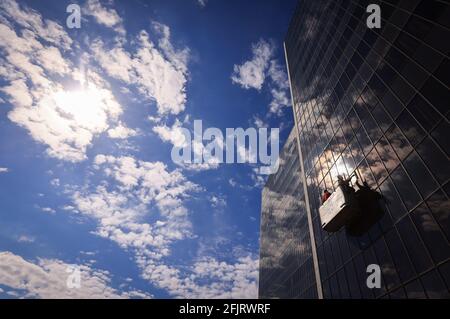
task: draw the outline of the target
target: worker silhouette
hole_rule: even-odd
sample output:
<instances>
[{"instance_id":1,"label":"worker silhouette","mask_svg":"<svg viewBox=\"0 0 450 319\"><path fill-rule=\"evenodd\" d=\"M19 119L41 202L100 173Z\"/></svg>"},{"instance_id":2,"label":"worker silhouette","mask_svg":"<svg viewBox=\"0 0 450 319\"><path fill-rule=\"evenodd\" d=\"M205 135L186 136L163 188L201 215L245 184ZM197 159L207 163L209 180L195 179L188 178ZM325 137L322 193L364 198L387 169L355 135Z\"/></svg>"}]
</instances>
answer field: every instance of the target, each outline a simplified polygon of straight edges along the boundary
<instances>
[{"instance_id":1,"label":"worker silhouette","mask_svg":"<svg viewBox=\"0 0 450 319\"><path fill-rule=\"evenodd\" d=\"M323 192L322 199L322 204L324 204L327 199L331 196L331 194L326 188Z\"/></svg>"},{"instance_id":2,"label":"worker silhouette","mask_svg":"<svg viewBox=\"0 0 450 319\"><path fill-rule=\"evenodd\" d=\"M338 184L342 189L345 193L346 192L350 193L355 191L354 188L349 185L350 179L352 178L345 179L340 175L337 176L338 182Z\"/></svg>"}]
</instances>

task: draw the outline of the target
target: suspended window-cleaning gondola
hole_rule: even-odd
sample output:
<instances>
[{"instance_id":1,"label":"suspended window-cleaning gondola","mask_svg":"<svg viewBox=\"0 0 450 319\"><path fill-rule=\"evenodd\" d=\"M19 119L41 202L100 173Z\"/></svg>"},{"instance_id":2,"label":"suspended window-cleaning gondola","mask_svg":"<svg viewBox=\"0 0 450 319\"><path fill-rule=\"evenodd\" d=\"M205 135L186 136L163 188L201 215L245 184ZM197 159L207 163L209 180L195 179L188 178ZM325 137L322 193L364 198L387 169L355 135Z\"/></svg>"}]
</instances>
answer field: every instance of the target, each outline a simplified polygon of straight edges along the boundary
<instances>
[{"instance_id":1,"label":"suspended window-cleaning gondola","mask_svg":"<svg viewBox=\"0 0 450 319\"><path fill-rule=\"evenodd\" d=\"M358 236L368 231L373 224L381 218L383 211L379 202L381 198L380 194L369 187L366 182L359 184L359 179L356 172L346 179L338 175L338 184L335 191L327 197L319 209L319 213L322 227L326 232L336 232L345 226L350 235ZM351 179L354 175L356 179L355 186L357 186L357 191L351 183Z\"/></svg>"}]
</instances>

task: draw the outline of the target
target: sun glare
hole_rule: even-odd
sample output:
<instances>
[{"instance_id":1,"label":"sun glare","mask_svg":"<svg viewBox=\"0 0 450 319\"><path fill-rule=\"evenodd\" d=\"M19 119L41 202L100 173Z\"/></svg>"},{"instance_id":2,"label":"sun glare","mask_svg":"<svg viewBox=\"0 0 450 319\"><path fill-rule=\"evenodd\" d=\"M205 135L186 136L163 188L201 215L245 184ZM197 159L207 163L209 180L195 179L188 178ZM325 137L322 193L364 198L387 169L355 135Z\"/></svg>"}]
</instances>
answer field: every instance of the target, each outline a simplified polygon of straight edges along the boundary
<instances>
[{"instance_id":1,"label":"sun glare","mask_svg":"<svg viewBox=\"0 0 450 319\"><path fill-rule=\"evenodd\" d=\"M67 116L71 117L75 121L80 124L84 124L89 126L94 125L94 126L105 121L106 113L105 115L106 108L106 104L103 96L101 90L94 87L78 90L62 90L54 94L53 98L58 109Z\"/></svg>"}]
</instances>

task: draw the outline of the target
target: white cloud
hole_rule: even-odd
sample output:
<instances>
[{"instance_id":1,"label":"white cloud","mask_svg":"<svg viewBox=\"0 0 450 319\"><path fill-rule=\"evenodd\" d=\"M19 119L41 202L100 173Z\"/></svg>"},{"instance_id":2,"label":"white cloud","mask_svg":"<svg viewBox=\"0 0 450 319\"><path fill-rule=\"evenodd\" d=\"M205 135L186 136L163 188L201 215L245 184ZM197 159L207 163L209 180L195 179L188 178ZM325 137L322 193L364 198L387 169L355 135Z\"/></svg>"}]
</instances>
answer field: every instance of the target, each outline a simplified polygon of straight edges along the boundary
<instances>
[{"instance_id":1,"label":"white cloud","mask_svg":"<svg viewBox=\"0 0 450 319\"><path fill-rule=\"evenodd\" d=\"M83 8L83 13L94 17L97 23L105 26L114 30L120 34L125 36L126 32L123 26L123 20L114 9L104 7L98 0L88 0Z\"/></svg>"},{"instance_id":2,"label":"white cloud","mask_svg":"<svg viewBox=\"0 0 450 319\"><path fill-rule=\"evenodd\" d=\"M51 185L55 187L59 187L60 185L60 180L59 178L55 178L51 180L50 183Z\"/></svg>"},{"instance_id":3,"label":"white cloud","mask_svg":"<svg viewBox=\"0 0 450 319\"><path fill-rule=\"evenodd\" d=\"M30 32L27 34L33 38L34 33L46 41L54 45L61 47L66 50L70 48L72 40L65 31L64 28L54 21L42 18L40 14L33 10L23 6L20 6L17 2L10 0L2 0L0 3L0 10L1 20L3 24L16 23Z\"/></svg>"},{"instance_id":4,"label":"white cloud","mask_svg":"<svg viewBox=\"0 0 450 319\"><path fill-rule=\"evenodd\" d=\"M261 90L265 80L266 76L266 72L269 66L270 59L272 58L274 51L274 45L262 39L260 41L252 45L252 50L253 56L251 60L245 62L241 65L234 65L234 71L231 78L233 83L237 83L242 87L246 89L255 88L253 89Z\"/></svg>"},{"instance_id":5,"label":"white cloud","mask_svg":"<svg viewBox=\"0 0 450 319\"><path fill-rule=\"evenodd\" d=\"M268 78L272 99L269 105L269 110L270 114L275 114L279 116L282 114L283 108L291 105L289 91L289 86L287 73L273 56L275 51L275 47L273 43L261 39L259 42L252 44L252 48L253 56L251 60L247 61L241 65L234 65L234 71L232 77L232 82L238 84L243 88L248 89L252 88L260 91ZM264 125L263 121L259 121L256 125Z\"/></svg>"},{"instance_id":6,"label":"white cloud","mask_svg":"<svg viewBox=\"0 0 450 319\"><path fill-rule=\"evenodd\" d=\"M16 290L20 290L19 297L30 298L61 299L67 299L72 298L79 299L130 298L143 296L141 291L120 292L110 286L110 277L108 271L97 270L85 265L76 265L80 268L81 282L81 287L69 289L67 286L68 273L67 272L68 267L73 266L56 259L38 259L36 263L26 260L21 257L10 252L0 252L0 284Z\"/></svg>"},{"instance_id":7,"label":"white cloud","mask_svg":"<svg viewBox=\"0 0 450 319\"><path fill-rule=\"evenodd\" d=\"M82 74L62 57L61 51L70 48L72 42L61 26L49 20L45 20L37 13L8 0L0 2L0 50L4 54L0 59L0 70L2 78L8 83L0 89L6 94L14 107L8 114L9 119L27 130L32 138L41 143L47 145L47 155L60 159L74 162L85 160L87 148L91 145L95 136L107 130L110 122L116 122L123 110L103 80L94 72L88 70ZM81 82L84 88L76 90L68 90L57 81L53 81L49 76L54 74L71 77ZM18 34L14 31L13 24L18 30ZM54 44L49 46L47 42Z\"/></svg>"},{"instance_id":8,"label":"white cloud","mask_svg":"<svg viewBox=\"0 0 450 319\"><path fill-rule=\"evenodd\" d=\"M198 5L203 8L207 5L208 0L197 0Z\"/></svg>"},{"instance_id":9,"label":"white cloud","mask_svg":"<svg viewBox=\"0 0 450 319\"><path fill-rule=\"evenodd\" d=\"M135 136L139 133L137 131L130 128L126 127L121 123L119 123L116 127L108 130L108 135L110 138L117 139L124 139Z\"/></svg>"},{"instance_id":10,"label":"white cloud","mask_svg":"<svg viewBox=\"0 0 450 319\"><path fill-rule=\"evenodd\" d=\"M169 246L173 241L188 238L191 234L191 225L187 218L187 210L182 203L189 193L198 191L198 186L186 180L179 170L168 171L166 166L160 162L149 162L139 161L131 157L118 157L102 155L97 155L94 161L96 168L103 171L106 177L114 179L117 183L115 187L106 187L101 185L87 191L81 190L74 192L73 199L74 205L78 211L98 221L97 234L117 242L121 247L133 249L157 259L169 254ZM157 220L151 224L143 221L148 217L157 214Z\"/></svg>"},{"instance_id":11,"label":"white cloud","mask_svg":"<svg viewBox=\"0 0 450 319\"><path fill-rule=\"evenodd\" d=\"M9 169L8 168L0 167L0 173L5 173L9 172Z\"/></svg>"},{"instance_id":12,"label":"white cloud","mask_svg":"<svg viewBox=\"0 0 450 319\"><path fill-rule=\"evenodd\" d=\"M177 119L171 127L167 126L166 124L155 126L154 125L153 130L164 142L168 142L177 147L183 147L190 143L192 148L193 156L197 155L203 156L204 150L204 145L195 140L187 141L183 133L182 127L182 123ZM214 169L218 168L220 163L217 158L213 157L202 163L176 163L187 170L194 171L202 171ZM222 148L224 147L222 144Z\"/></svg>"},{"instance_id":13,"label":"white cloud","mask_svg":"<svg viewBox=\"0 0 450 319\"><path fill-rule=\"evenodd\" d=\"M210 197L210 201L213 207L216 208L222 208L226 206L227 204L226 199L222 196L218 196L214 195Z\"/></svg>"},{"instance_id":14,"label":"white cloud","mask_svg":"<svg viewBox=\"0 0 450 319\"><path fill-rule=\"evenodd\" d=\"M154 27L161 36L158 43L161 51L157 49L156 45L151 41L147 31L141 31L137 39L134 53L130 52L117 43L110 47L106 47L102 40L98 39L92 44L92 51L99 64L106 72L110 76L126 83L136 85L139 91L145 98L155 101L159 115L174 114L178 114L183 111L185 107L186 97L185 88L187 80L187 63L189 52L187 48L180 51L175 51L170 41L170 31L168 27L162 24L154 23Z\"/></svg>"},{"instance_id":15,"label":"white cloud","mask_svg":"<svg viewBox=\"0 0 450 319\"><path fill-rule=\"evenodd\" d=\"M148 262L143 266L143 277L155 283L161 288L166 289L172 295L179 298L204 298L208 299L219 298L257 298L258 263L258 259L249 256L239 258L235 263L228 263L212 257L203 257L187 270L181 270L167 265Z\"/></svg>"},{"instance_id":16,"label":"white cloud","mask_svg":"<svg viewBox=\"0 0 450 319\"><path fill-rule=\"evenodd\" d=\"M235 263L225 263L210 257L203 257L192 265L179 268L169 265L165 259L170 254L171 244L191 237L192 225L188 218L188 212L184 205L184 201L190 193L199 191L199 187L189 181L177 170L169 172L163 163L139 161L131 157L117 157L99 154L94 161L96 169L101 170L106 177L114 179L117 183L116 185L105 180L95 187L85 186L73 193L74 207L83 214L92 218L98 222L96 234L114 241L123 248L134 252L136 261L142 272L142 277L176 297L199 298L255 298L257 294L257 258L248 256L237 259ZM223 199L211 199L218 204L223 204ZM147 222L151 215L153 222Z\"/></svg>"},{"instance_id":17,"label":"white cloud","mask_svg":"<svg viewBox=\"0 0 450 319\"><path fill-rule=\"evenodd\" d=\"M254 125L259 129L260 128L267 128L269 127L267 123L266 124L265 120L256 115L253 118Z\"/></svg>"},{"instance_id":18,"label":"white cloud","mask_svg":"<svg viewBox=\"0 0 450 319\"><path fill-rule=\"evenodd\" d=\"M287 75L286 71L282 68L276 60L272 60L269 70L268 69L268 74L272 82L271 95L272 93L272 100L269 106L269 111L274 114L281 115L284 107L288 107L291 105L289 89L289 84Z\"/></svg>"},{"instance_id":19,"label":"white cloud","mask_svg":"<svg viewBox=\"0 0 450 319\"><path fill-rule=\"evenodd\" d=\"M35 238L31 236L23 235L22 235L17 238L17 240L18 242L23 243L33 243L35 240Z\"/></svg>"},{"instance_id":20,"label":"white cloud","mask_svg":"<svg viewBox=\"0 0 450 319\"><path fill-rule=\"evenodd\" d=\"M53 208L48 207L44 207L40 209L42 210L42 211L46 213L53 214L57 213L56 212Z\"/></svg>"},{"instance_id":21,"label":"white cloud","mask_svg":"<svg viewBox=\"0 0 450 319\"><path fill-rule=\"evenodd\" d=\"M164 124L165 125L154 126L152 130L165 142L169 142L173 145L177 147L182 147L186 145L189 141L186 141L181 125L181 122L177 119L174 124L170 127Z\"/></svg>"}]
</instances>

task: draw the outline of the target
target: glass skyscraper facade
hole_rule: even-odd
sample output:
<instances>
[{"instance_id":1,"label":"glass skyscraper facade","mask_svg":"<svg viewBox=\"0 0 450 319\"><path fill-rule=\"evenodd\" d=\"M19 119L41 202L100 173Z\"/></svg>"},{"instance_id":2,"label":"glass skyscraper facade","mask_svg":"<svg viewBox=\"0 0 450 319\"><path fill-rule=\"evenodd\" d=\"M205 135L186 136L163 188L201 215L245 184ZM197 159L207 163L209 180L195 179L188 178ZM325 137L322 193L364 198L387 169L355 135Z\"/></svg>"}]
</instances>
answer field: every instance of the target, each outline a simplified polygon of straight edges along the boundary
<instances>
[{"instance_id":1,"label":"glass skyscraper facade","mask_svg":"<svg viewBox=\"0 0 450 319\"><path fill-rule=\"evenodd\" d=\"M296 133L293 128L285 145L280 153L279 166L278 172L270 176L262 192L262 203L261 226L259 294L260 298L317 298L317 288L313 262L311 242L302 180L300 170L300 165L297 144Z\"/></svg>"},{"instance_id":2,"label":"glass skyscraper facade","mask_svg":"<svg viewBox=\"0 0 450 319\"><path fill-rule=\"evenodd\" d=\"M322 298L450 298L450 226L449 95L450 4L446 1L434 0L387 0L383 1L317 0L312 1L300 0L285 40L285 51L291 85L295 123L295 136L300 146L298 150L300 181L305 186L298 198L304 205L294 213L293 219L311 219L312 227L302 230L308 232L312 265L314 269L317 297ZM343 227L338 233L328 233L322 230L319 216L320 198L323 189L335 190L337 175L349 176L355 171L375 190L382 195L383 216L368 231L359 236L350 236ZM266 295L264 280L260 286L260 297L303 297L288 292L306 290L301 274L298 278L293 273L286 280L291 283ZM366 284L367 275L366 268L371 263L381 267L381 288L369 289ZM368 29L366 8L370 4L378 4L381 9L381 28ZM272 228L271 233L279 231L304 236L293 223L278 230ZM267 226L263 209L262 229L274 227L278 224ZM285 255L263 256L276 259ZM293 266L287 263L283 269Z\"/></svg>"}]
</instances>

